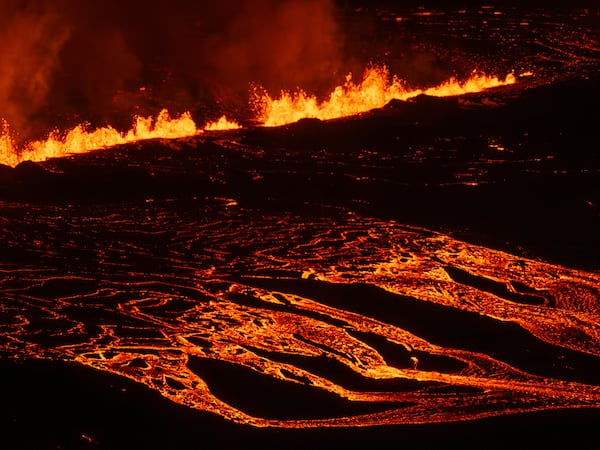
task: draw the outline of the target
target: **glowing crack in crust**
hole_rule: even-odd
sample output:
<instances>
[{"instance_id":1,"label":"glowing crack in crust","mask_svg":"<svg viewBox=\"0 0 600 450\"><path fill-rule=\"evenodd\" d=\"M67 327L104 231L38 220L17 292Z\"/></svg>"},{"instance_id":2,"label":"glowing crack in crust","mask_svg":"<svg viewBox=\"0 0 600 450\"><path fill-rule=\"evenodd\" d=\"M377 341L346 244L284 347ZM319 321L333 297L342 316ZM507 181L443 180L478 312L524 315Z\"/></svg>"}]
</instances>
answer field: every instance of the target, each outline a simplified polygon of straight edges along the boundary
<instances>
[{"instance_id":1,"label":"glowing crack in crust","mask_svg":"<svg viewBox=\"0 0 600 450\"><path fill-rule=\"evenodd\" d=\"M154 220L139 224L135 218L144 211L114 212L98 210L64 216L59 208L44 212L44 222L34 208L15 212L22 235L3 228L9 243L43 262L29 267L0 266L1 313L0 338L5 356L64 360L130 378L187 407L211 412L233 421L260 427L317 427L446 422L543 409L597 407L600 403L599 275L535 261L464 242L431 231L350 215L346 218L305 220L292 216L246 218L231 210L212 220L169 215L156 206ZM282 403L288 391L326 402L303 406L301 414L282 409L259 390L274 385L282 388ZM257 393L253 403L269 402L262 411L227 394L234 385ZM58 229L73 237L57 252Z\"/></svg>"}]
</instances>

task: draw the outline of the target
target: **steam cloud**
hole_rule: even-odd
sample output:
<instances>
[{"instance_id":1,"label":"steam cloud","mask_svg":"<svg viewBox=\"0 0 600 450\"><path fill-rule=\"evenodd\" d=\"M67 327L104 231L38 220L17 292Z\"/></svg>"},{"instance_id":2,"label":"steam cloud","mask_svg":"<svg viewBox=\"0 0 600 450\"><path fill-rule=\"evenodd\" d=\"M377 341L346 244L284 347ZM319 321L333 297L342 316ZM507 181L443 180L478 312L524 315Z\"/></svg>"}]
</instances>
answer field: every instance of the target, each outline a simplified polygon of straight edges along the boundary
<instances>
[{"instance_id":1,"label":"steam cloud","mask_svg":"<svg viewBox=\"0 0 600 450\"><path fill-rule=\"evenodd\" d=\"M50 3L31 0L3 0L0 4L0 116L6 119L22 140L46 133L50 127L70 125L85 120L95 123L110 122L127 126L133 113L154 114L164 105L175 112L204 105L230 103L235 108L246 102L249 82L258 82L270 90L291 89L301 85L316 88L332 81L340 63L339 51L340 41L335 17L333 1L313 0L223 0L204 2L144 0L136 1L105 0L101 2L84 2L76 0L60 0Z\"/></svg>"}]
</instances>

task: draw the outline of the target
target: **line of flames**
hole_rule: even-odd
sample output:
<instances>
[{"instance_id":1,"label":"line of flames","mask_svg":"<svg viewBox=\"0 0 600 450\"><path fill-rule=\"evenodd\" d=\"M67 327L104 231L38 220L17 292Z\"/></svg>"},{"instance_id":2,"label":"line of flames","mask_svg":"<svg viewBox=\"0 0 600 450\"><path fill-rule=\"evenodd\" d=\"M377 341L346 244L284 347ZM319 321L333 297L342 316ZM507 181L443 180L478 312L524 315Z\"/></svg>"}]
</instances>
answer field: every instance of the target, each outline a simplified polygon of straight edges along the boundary
<instances>
[{"instance_id":1,"label":"line of flames","mask_svg":"<svg viewBox=\"0 0 600 450\"><path fill-rule=\"evenodd\" d=\"M466 81L460 82L453 78L438 86L426 89L410 89L396 76L391 77L387 68L383 67L371 67L366 70L360 83L354 84L351 74L347 75L345 83L335 88L326 100L319 102L316 96L308 94L301 90L294 92L282 92L275 100L266 93L256 94L252 102L258 121L268 127L285 125L306 118L316 118L326 120L354 115L384 106L393 99L406 100L421 94L432 96L452 96L476 92L489 88L515 83L516 79L512 73L503 78L475 73ZM204 131L225 130L240 128L239 124L222 116L219 120L206 124L203 128L198 128L188 111L176 118L171 118L167 110L162 110L156 118L135 116L132 128L125 132L120 132L110 126L102 127L91 131L84 125L79 125L65 133L53 132L44 140L30 142L18 149L11 136L8 124L4 123L0 130L0 164L15 166L24 161L39 161L116 145L148 139L163 138L179 138L197 135Z\"/></svg>"},{"instance_id":2,"label":"line of flames","mask_svg":"<svg viewBox=\"0 0 600 450\"><path fill-rule=\"evenodd\" d=\"M0 136L0 164L14 166L24 161L42 161L49 158L60 157L70 154L87 152L91 150L144 140L161 138L170 139L192 136L199 134L206 130L227 130L240 128L239 123L228 120L224 115L216 121L207 123L203 128L198 128L188 111L173 119L165 108L155 118L135 116L132 128L125 132L120 132L110 126L102 127L89 131L85 125L78 125L65 134L56 131L52 132L46 139L27 143L23 148L17 148L10 134L8 124L4 123Z\"/></svg>"},{"instance_id":3,"label":"line of flames","mask_svg":"<svg viewBox=\"0 0 600 450\"><path fill-rule=\"evenodd\" d=\"M395 76L390 78L389 70L385 67L371 67L366 70L360 83L356 84L352 81L352 74L347 75L345 83L335 88L326 100L319 102L316 96L308 94L301 90L292 93L283 90L278 98L273 99L266 93L256 95L253 100L255 108L258 112L258 119L266 126L279 126L295 122L304 118L314 118L326 120L359 114L374 109L383 107L392 100L407 100L422 94L439 97L460 95L468 93L480 92L485 89L515 83L516 79L513 73L509 74L503 79L474 72L469 79L463 82L453 78L435 87L424 89L409 89L402 80Z\"/></svg>"}]
</instances>

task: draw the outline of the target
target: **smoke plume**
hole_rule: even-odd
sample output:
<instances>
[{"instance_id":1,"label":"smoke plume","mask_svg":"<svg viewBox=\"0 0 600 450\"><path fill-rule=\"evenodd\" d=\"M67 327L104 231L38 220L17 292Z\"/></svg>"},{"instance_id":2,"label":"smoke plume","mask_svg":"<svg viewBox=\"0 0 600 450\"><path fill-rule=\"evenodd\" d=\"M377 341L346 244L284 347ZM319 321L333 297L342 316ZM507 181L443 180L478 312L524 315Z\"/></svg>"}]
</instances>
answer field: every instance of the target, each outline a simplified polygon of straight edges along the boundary
<instances>
[{"instance_id":1,"label":"smoke plume","mask_svg":"<svg viewBox=\"0 0 600 450\"><path fill-rule=\"evenodd\" d=\"M340 42L333 1L311 0L223 0L203 2L149 0L137 1L105 0L101 2L83 2L76 0L59 0L51 3L28 0L5 0L0 3L0 114L23 139L38 137L53 127L68 126L80 121L90 121L94 125L109 122L127 126L133 114L155 114L161 107L169 107L174 113L189 109L200 109L214 106L240 108L247 102L249 83L256 82L273 91L304 86L315 89L331 82L339 75L339 50Z\"/></svg>"},{"instance_id":2,"label":"smoke plume","mask_svg":"<svg viewBox=\"0 0 600 450\"><path fill-rule=\"evenodd\" d=\"M71 31L62 21L56 9L46 4L34 8L24 2L2 2L0 14L0 116L9 122L13 128L27 133L29 126L29 122L33 121L45 106L45 102L52 87L52 77L59 67L58 54L69 37Z\"/></svg>"}]
</instances>

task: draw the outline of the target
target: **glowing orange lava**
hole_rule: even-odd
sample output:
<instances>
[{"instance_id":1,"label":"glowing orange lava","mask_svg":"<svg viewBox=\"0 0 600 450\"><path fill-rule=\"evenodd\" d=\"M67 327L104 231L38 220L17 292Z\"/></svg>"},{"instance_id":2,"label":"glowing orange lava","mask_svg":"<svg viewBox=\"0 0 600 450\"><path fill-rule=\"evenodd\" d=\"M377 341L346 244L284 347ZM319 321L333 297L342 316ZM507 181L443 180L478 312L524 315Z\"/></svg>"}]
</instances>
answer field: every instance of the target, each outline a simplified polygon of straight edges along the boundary
<instances>
[{"instance_id":1,"label":"glowing orange lava","mask_svg":"<svg viewBox=\"0 0 600 450\"><path fill-rule=\"evenodd\" d=\"M292 123L304 118L315 118L326 120L354 115L374 109L382 107L393 99L404 100L423 94L440 97L479 92L485 89L515 83L516 79L512 73L501 79L495 76L488 76L474 72L468 80L462 82L452 78L438 86L425 89L409 89L404 82L395 75L391 77L386 66L381 67L371 67L366 70L360 83L354 84L351 74L346 76L346 82L333 90L327 99L321 102L314 96L300 90L293 93L283 91L276 100L265 94L256 96L254 103L259 115L259 120L266 126L278 126Z\"/></svg>"},{"instance_id":2,"label":"glowing orange lava","mask_svg":"<svg viewBox=\"0 0 600 450\"><path fill-rule=\"evenodd\" d=\"M597 408L600 403L598 376L600 345L599 296L600 274L566 268L463 242L428 230L353 215L348 219L305 219L289 215L253 217L224 209L217 218L177 222L178 232L168 236L170 257L162 259L160 268L123 262L123 247L140 260L165 242L139 236L157 236L174 222L161 206L156 212L157 221L140 221L148 206L116 213L109 209L99 216L73 215L72 206L33 210L29 204L12 209L20 219L19 244L27 251L45 254L49 267L22 268L15 276L12 265L0 263L0 339L5 357L63 360L132 379L178 404L217 415L234 422L259 427L304 428L440 423L559 408ZM95 266L71 275L81 263L54 246L61 234L81 236L72 248L97 251L103 260L100 278ZM39 236L40 215L51 222L47 234ZM14 225L0 223L0 231L10 239ZM268 386L281 387L280 397L273 398ZM131 236L145 241L123 241L120 236ZM238 401L240 392L254 401ZM167 279L163 267L173 273Z\"/></svg>"},{"instance_id":3,"label":"glowing orange lava","mask_svg":"<svg viewBox=\"0 0 600 450\"><path fill-rule=\"evenodd\" d=\"M314 96L300 90L294 93L282 92L279 98L273 99L268 94L256 95L252 104L257 113L257 120L265 126L278 126L292 123L304 118L315 118L326 120L354 115L384 106L393 99L404 100L423 94L434 96L450 96L476 92L489 88L516 83L514 74L508 74L503 80L497 77L474 73L468 80L461 82L453 78L438 86L425 89L410 89L395 75L391 77L387 68L383 67L371 67L366 70L360 83L355 85L350 74L346 78L346 82L333 90L328 99L321 102ZM51 158L148 139L165 138L170 139L191 136L207 131L236 129L241 127L237 122L231 121L224 116L213 122L208 123L202 128L198 128L188 111L175 118L171 118L167 110L163 109L156 118L136 116L131 129L122 133L109 125L89 131L86 125L81 124L66 133L54 131L44 140L30 142L21 147L17 146L11 136L8 123L4 123L0 132L0 164L15 166L24 161L41 161Z\"/></svg>"},{"instance_id":4,"label":"glowing orange lava","mask_svg":"<svg viewBox=\"0 0 600 450\"><path fill-rule=\"evenodd\" d=\"M205 131L212 131L225 130L238 129L242 127L236 122L229 120L223 114L218 120L211 122L207 123L204 128Z\"/></svg>"},{"instance_id":5,"label":"glowing orange lava","mask_svg":"<svg viewBox=\"0 0 600 450\"><path fill-rule=\"evenodd\" d=\"M164 138L169 139L191 136L198 134L205 130L222 130L239 128L239 125L223 116L217 121L208 123L204 128L198 128L188 111L175 118L171 118L167 110L163 109L156 118L135 116L132 128L125 132L121 132L110 126L103 127L92 130L88 130L82 123L64 134L57 131L52 132L46 139L27 143L23 148L18 148L11 137L8 124L4 123L0 136L0 163L14 167L22 161L42 161L50 158L85 152L96 149L148 139Z\"/></svg>"}]
</instances>

